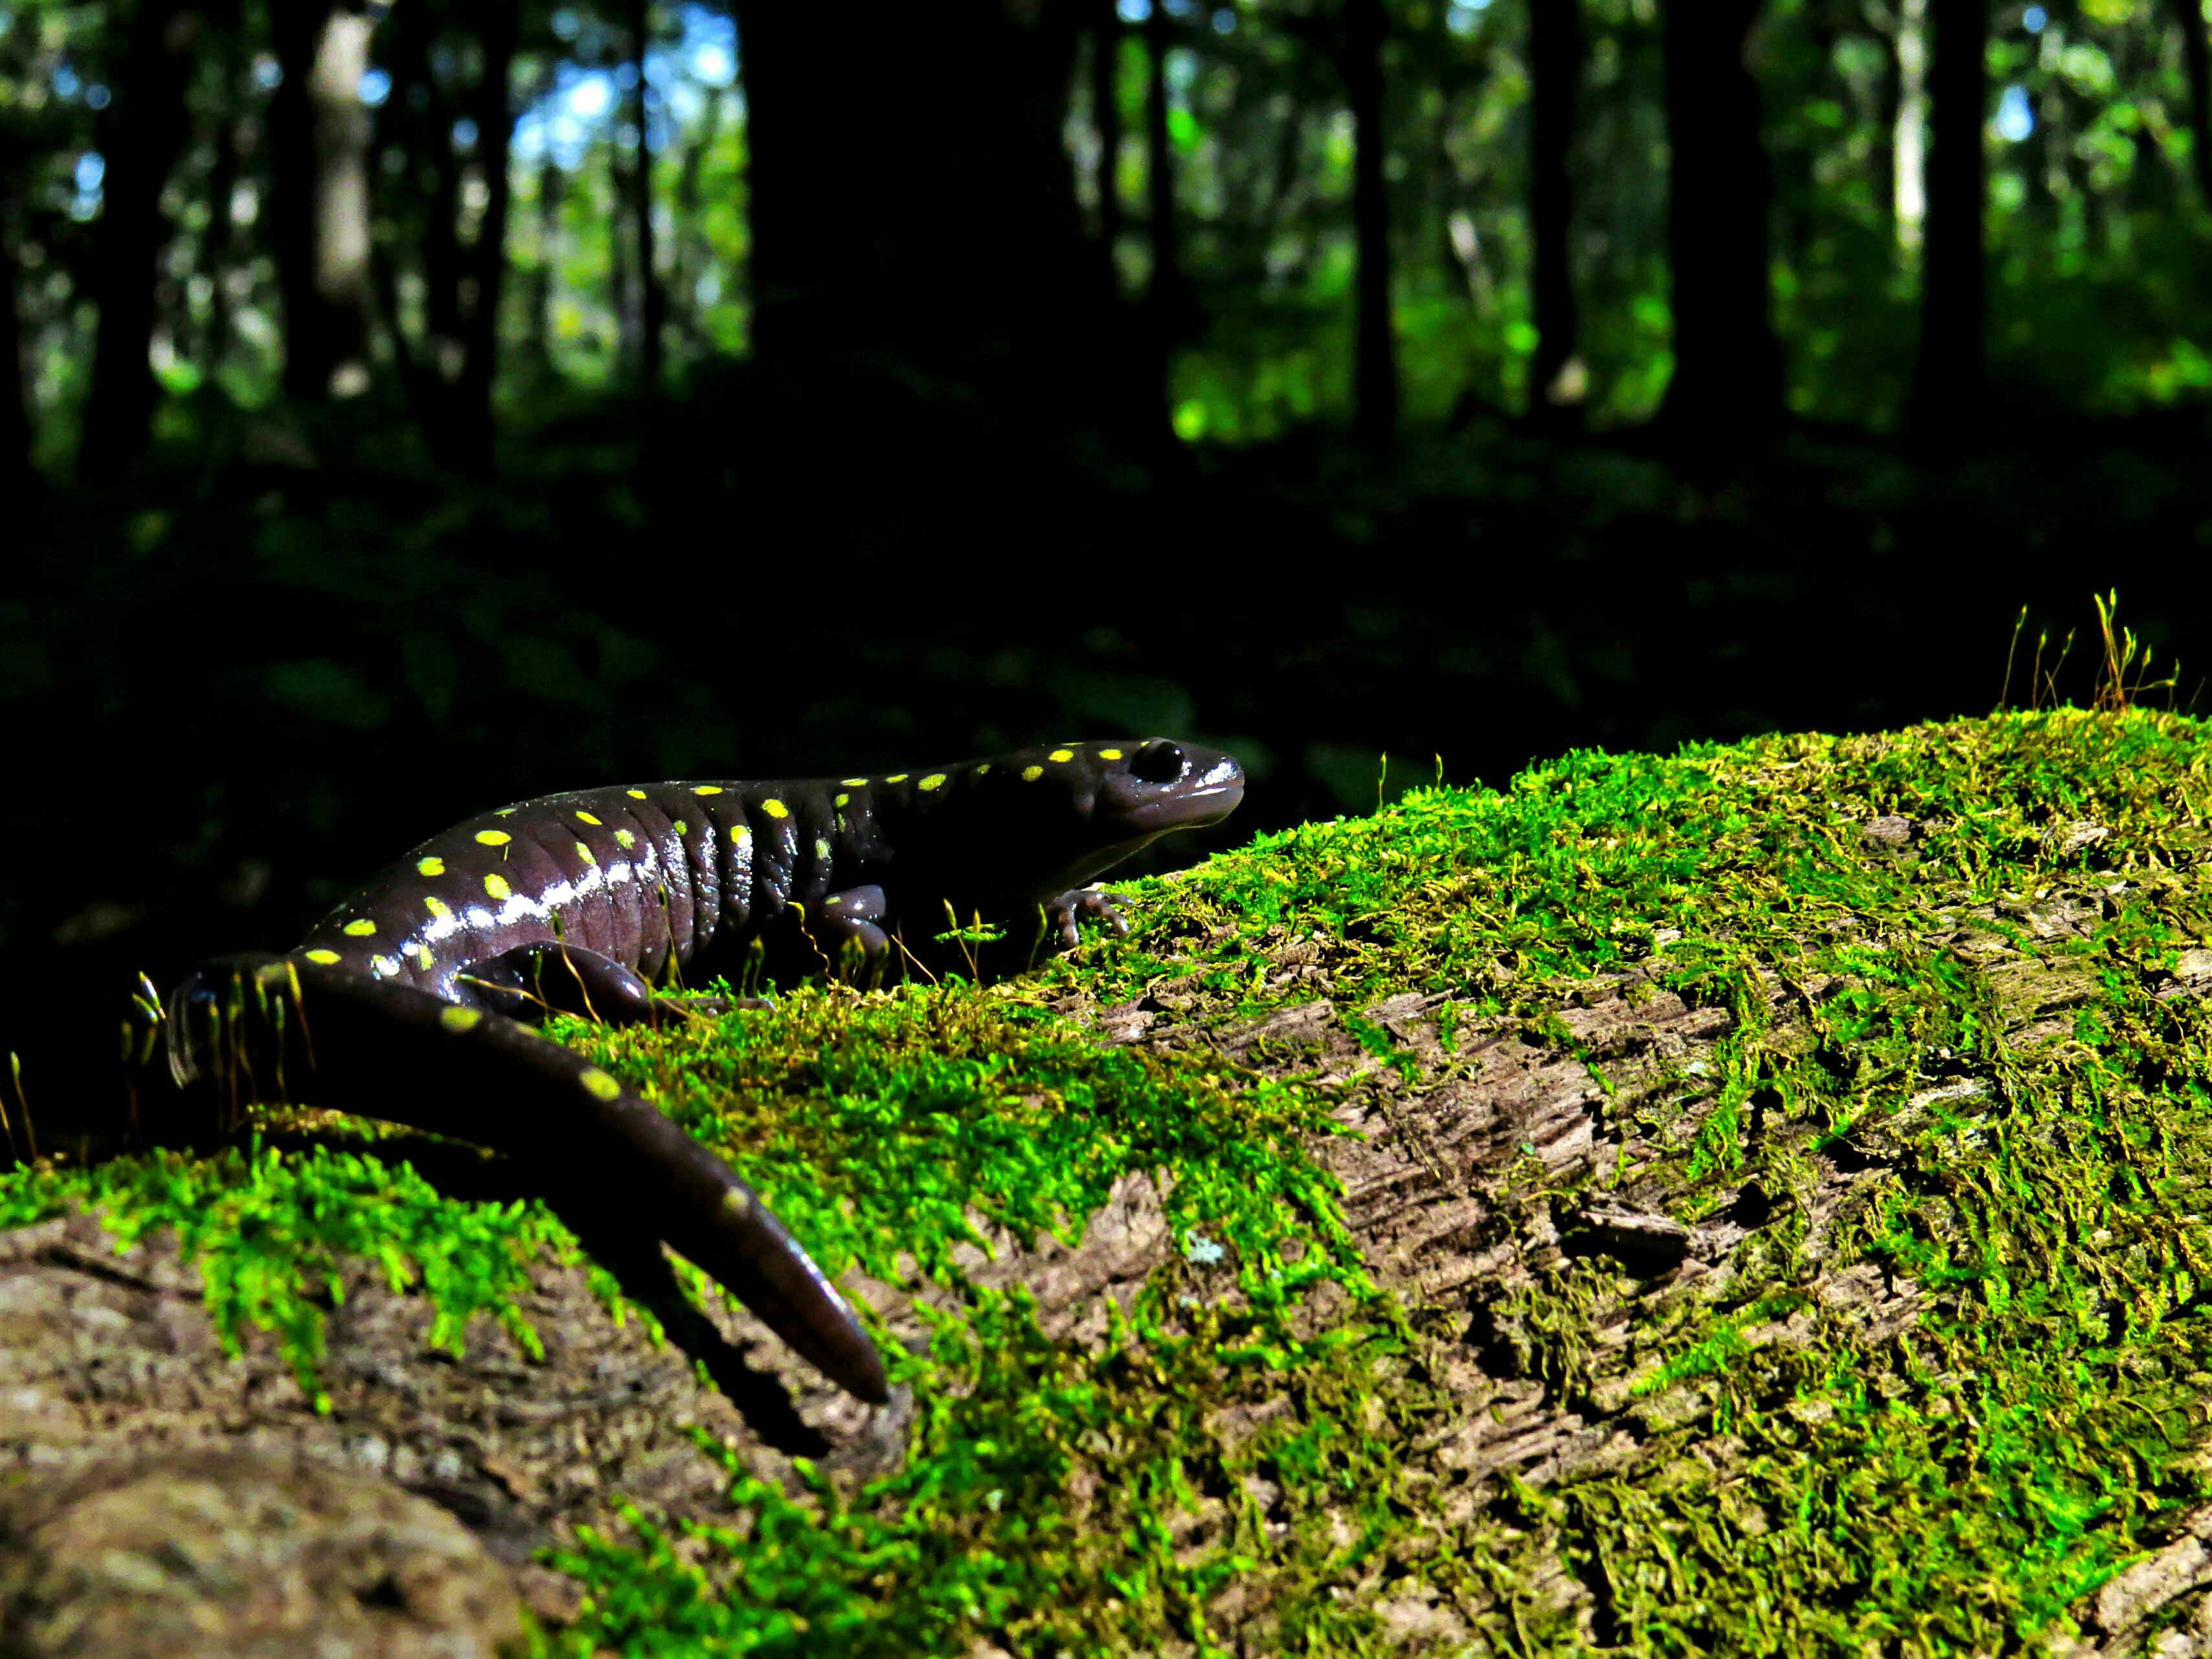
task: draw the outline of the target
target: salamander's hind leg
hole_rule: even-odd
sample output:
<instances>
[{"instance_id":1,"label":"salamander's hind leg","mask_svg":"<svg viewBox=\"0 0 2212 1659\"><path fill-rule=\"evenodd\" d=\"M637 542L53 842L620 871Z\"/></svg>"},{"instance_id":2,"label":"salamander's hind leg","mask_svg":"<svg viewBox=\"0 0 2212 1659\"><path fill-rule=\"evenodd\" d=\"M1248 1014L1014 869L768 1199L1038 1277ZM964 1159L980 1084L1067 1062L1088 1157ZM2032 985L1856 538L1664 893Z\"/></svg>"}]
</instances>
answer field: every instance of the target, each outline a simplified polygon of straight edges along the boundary
<instances>
[{"instance_id":1,"label":"salamander's hind leg","mask_svg":"<svg viewBox=\"0 0 2212 1659\"><path fill-rule=\"evenodd\" d=\"M832 975L846 982L873 988L879 982L890 956L891 939L880 923L887 911L887 898L880 885L865 884L828 895L805 921L817 946L827 957Z\"/></svg>"},{"instance_id":2,"label":"salamander's hind leg","mask_svg":"<svg viewBox=\"0 0 2212 1659\"><path fill-rule=\"evenodd\" d=\"M1047 939L1063 949L1074 949L1080 942L1079 921L1102 921L1118 936L1127 936L1131 926L1117 906L1117 896L1093 886L1060 894L1043 905Z\"/></svg>"},{"instance_id":3,"label":"salamander's hind leg","mask_svg":"<svg viewBox=\"0 0 2212 1659\"><path fill-rule=\"evenodd\" d=\"M560 941L535 941L471 964L459 977L480 1006L519 1019L533 1022L556 1012L576 1014L614 1025L653 1020L663 1012L710 1014L732 1007L767 1006L757 999L732 999L705 994L659 994L635 969L603 953Z\"/></svg>"}]
</instances>

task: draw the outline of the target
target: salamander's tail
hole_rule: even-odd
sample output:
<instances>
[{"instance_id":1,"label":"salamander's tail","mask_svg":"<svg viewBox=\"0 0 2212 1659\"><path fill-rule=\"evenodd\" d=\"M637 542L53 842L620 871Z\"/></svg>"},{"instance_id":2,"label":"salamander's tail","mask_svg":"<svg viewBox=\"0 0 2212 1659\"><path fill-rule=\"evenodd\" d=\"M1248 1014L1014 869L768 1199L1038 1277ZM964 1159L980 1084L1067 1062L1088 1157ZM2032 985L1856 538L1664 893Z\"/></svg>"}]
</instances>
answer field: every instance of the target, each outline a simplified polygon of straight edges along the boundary
<instances>
[{"instance_id":1,"label":"salamander's tail","mask_svg":"<svg viewBox=\"0 0 2212 1659\"><path fill-rule=\"evenodd\" d=\"M875 1404L889 1398L880 1354L842 1297L750 1188L715 1155L605 1071L519 1022L445 1001L424 991L283 957L252 955L219 958L191 973L170 997L167 1019L170 1068L179 1085L213 1086L233 1105L283 1101L324 1106L476 1140L542 1166L592 1172L594 1199L675 1248L727 1288L805 1358L850 1394Z\"/></svg>"}]
</instances>

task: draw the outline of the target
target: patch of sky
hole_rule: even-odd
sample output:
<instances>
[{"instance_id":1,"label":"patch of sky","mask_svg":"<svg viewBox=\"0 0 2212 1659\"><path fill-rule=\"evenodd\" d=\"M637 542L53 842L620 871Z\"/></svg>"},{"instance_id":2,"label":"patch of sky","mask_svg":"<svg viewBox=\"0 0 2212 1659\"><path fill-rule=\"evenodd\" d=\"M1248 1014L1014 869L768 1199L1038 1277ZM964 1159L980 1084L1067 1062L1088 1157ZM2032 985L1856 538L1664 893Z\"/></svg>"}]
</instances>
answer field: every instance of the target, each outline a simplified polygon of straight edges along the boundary
<instances>
[{"instance_id":1,"label":"patch of sky","mask_svg":"<svg viewBox=\"0 0 2212 1659\"><path fill-rule=\"evenodd\" d=\"M2017 143L2028 137L2035 129L2033 112L2025 88L2016 84L2006 88L2001 97L1996 123L1997 133L2007 141Z\"/></svg>"},{"instance_id":2,"label":"patch of sky","mask_svg":"<svg viewBox=\"0 0 2212 1659\"><path fill-rule=\"evenodd\" d=\"M647 82L660 97L648 112L648 139L657 149L672 141L676 127L697 119L708 93L731 88L737 79L738 41L731 19L696 3L678 9L677 36L649 49L644 67ZM565 170L577 168L604 123L619 118L618 103L635 86L636 66L627 61L611 70L562 64L551 90L525 109L517 122L514 144L515 156L527 163L550 157ZM580 14L564 8L554 13L554 32L563 39L574 39L586 26Z\"/></svg>"},{"instance_id":3,"label":"patch of sky","mask_svg":"<svg viewBox=\"0 0 2212 1659\"><path fill-rule=\"evenodd\" d=\"M104 84L94 82L88 85L85 89L84 100L88 106L95 111L104 110L111 101L111 94L108 88Z\"/></svg>"},{"instance_id":4,"label":"patch of sky","mask_svg":"<svg viewBox=\"0 0 2212 1659\"><path fill-rule=\"evenodd\" d=\"M1223 8L1216 10L1212 16L1212 25L1216 33L1225 35L1234 32L1237 23L1237 18L1233 9Z\"/></svg>"},{"instance_id":5,"label":"patch of sky","mask_svg":"<svg viewBox=\"0 0 2212 1659\"><path fill-rule=\"evenodd\" d=\"M1197 9L1198 0L1159 0L1169 15L1180 18L1188 17Z\"/></svg>"},{"instance_id":6,"label":"patch of sky","mask_svg":"<svg viewBox=\"0 0 2212 1659\"><path fill-rule=\"evenodd\" d=\"M283 70L274 55L262 54L256 58L252 69L252 78L256 87L263 90L272 90L283 81Z\"/></svg>"},{"instance_id":7,"label":"patch of sky","mask_svg":"<svg viewBox=\"0 0 2212 1659\"><path fill-rule=\"evenodd\" d=\"M104 156L97 151L87 151L79 156L74 169L73 180L76 189L69 210L72 219L80 222L88 222L97 215L100 204L100 191L105 172Z\"/></svg>"},{"instance_id":8,"label":"patch of sky","mask_svg":"<svg viewBox=\"0 0 2212 1659\"><path fill-rule=\"evenodd\" d=\"M1151 9L1150 0L1116 0L1117 14L1125 23L1141 24L1149 19Z\"/></svg>"},{"instance_id":9,"label":"patch of sky","mask_svg":"<svg viewBox=\"0 0 2212 1659\"><path fill-rule=\"evenodd\" d=\"M456 120L453 129L453 141L457 149L464 151L472 149L476 144L478 137L478 127L472 119L463 118Z\"/></svg>"},{"instance_id":10,"label":"patch of sky","mask_svg":"<svg viewBox=\"0 0 2212 1659\"><path fill-rule=\"evenodd\" d=\"M1447 9L1445 21L1448 27L1453 33L1463 36L1472 33L1479 23L1481 15L1487 9L1491 0L1454 0Z\"/></svg>"},{"instance_id":11,"label":"patch of sky","mask_svg":"<svg viewBox=\"0 0 2212 1659\"><path fill-rule=\"evenodd\" d=\"M389 73L381 69L373 67L364 71L361 78L358 91L360 100L363 105L372 107L381 106L391 94L392 82Z\"/></svg>"},{"instance_id":12,"label":"patch of sky","mask_svg":"<svg viewBox=\"0 0 2212 1659\"><path fill-rule=\"evenodd\" d=\"M52 88L59 98L67 99L74 97L79 89L81 83L78 76L70 66L65 64L57 67L52 76Z\"/></svg>"},{"instance_id":13,"label":"patch of sky","mask_svg":"<svg viewBox=\"0 0 2212 1659\"><path fill-rule=\"evenodd\" d=\"M2031 33L2039 33L2048 25L2048 15L2045 8L2039 5L2029 5L2024 10L2021 18L2023 29Z\"/></svg>"}]
</instances>

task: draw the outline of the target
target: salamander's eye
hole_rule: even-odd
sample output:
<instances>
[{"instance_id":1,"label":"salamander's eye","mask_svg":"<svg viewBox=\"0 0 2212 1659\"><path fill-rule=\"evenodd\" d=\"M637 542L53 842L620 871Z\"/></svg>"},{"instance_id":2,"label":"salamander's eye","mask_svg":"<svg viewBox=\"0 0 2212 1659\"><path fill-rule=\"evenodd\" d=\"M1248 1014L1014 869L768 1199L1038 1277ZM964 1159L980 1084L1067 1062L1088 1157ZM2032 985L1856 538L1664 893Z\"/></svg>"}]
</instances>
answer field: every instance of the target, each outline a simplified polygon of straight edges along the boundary
<instances>
[{"instance_id":1,"label":"salamander's eye","mask_svg":"<svg viewBox=\"0 0 2212 1659\"><path fill-rule=\"evenodd\" d=\"M1141 781L1152 784L1171 783L1182 775L1186 767L1186 758L1180 746L1170 739L1156 738L1146 742L1130 762L1130 774Z\"/></svg>"}]
</instances>

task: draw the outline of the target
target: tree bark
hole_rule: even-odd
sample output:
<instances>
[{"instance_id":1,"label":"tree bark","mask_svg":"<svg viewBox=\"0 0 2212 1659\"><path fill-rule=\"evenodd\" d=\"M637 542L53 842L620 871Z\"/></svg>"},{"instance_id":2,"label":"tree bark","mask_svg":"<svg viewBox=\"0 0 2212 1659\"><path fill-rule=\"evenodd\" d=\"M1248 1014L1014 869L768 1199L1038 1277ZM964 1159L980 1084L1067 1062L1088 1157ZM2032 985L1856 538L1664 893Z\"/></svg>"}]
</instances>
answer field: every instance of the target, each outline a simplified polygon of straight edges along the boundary
<instances>
[{"instance_id":1,"label":"tree bark","mask_svg":"<svg viewBox=\"0 0 2212 1659\"><path fill-rule=\"evenodd\" d=\"M631 0L629 13L630 43L635 78L629 117L635 138L632 198L636 251L636 359L640 383L648 398L658 394L663 380L665 298L657 271L653 216L653 155L649 143L646 64L650 39L650 0Z\"/></svg>"},{"instance_id":2,"label":"tree bark","mask_svg":"<svg viewBox=\"0 0 2212 1659\"><path fill-rule=\"evenodd\" d=\"M1538 0L1531 8L1529 37L1533 313L1539 339L1530 368L1529 416L1540 423L1579 425L1582 413L1581 388L1565 372L1577 356L1578 319L1571 261L1572 194L1570 161L1584 51L1578 0Z\"/></svg>"},{"instance_id":3,"label":"tree bark","mask_svg":"<svg viewBox=\"0 0 2212 1659\"><path fill-rule=\"evenodd\" d=\"M1399 386L1393 314L1389 203L1384 164L1387 142L1383 107L1383 51L1389 25L1382 0L1347 0L1346 79L1354 132L1353 210L1357 259L1356 296L1355 425L1361 441L1372 447L1386 447L1395 440L1399 415Z\"/></svg>"},{"instance_id":4,"label":"tree bark","mask_svg":"<svg viewBox=\"0 0 2212 1659\"><path fill-rule=\"evenodd\" d=\"M282 76L270 109L272 149L271 237L284 315L287 394L312 401L366 389L368 319L373 293L367 164L372 123L358 95L374 19L324 0L289 0L271 9L271 29Z\"/></svg>"},{"instance_id":5,"label":"tree bark","mask_svg":"<svg viewBox=\"0 0 2212 1659\"><path fill-rule=\"evenodd\" d=\"M173 161L183 149L189 130L186 93L200 21L197 13L179 0L139 0L127 27L121 72L99 131L105 164L98 258L92 286L99 321L78 468L89 477L109 477L129 470L147 447L159 389L149 367L162 256L171 233L160 198Z\"/></svg>"},{"instance_id":6,"label":"tree bark","mask_svg":"<svg viewBox=\"0 0 2212 1659\"><path fill-rule=\"evenodd\" d=\"M1984 228L1985 174L1984 131L1987 117L1986 48L1989 0L1931 0L1929 13L1935 33L1929 68L1930 142L1926 169L1927 213L1922 270L1921 332L1907 416L1907 426L1929 441L1948 445L1978 407L1983 390L1986 313Z\"/></svg>"},{"instance_id":7,"label":"tree bark","mask_svg":"<svg viewBox=\"0 0 2212 1659\"><path fill-rule=\"evenodd\" d=\"M2212 205L2212 43L2208 43L2207 27L2201 0L2171 0L2179 35L2190 94L2190 121L2192 167L2202 198L2208 205Z\"/></svg>"},{"instance_id":8,"label":"tree bark","mask_svg":"<svg viewBox=\"0 0 2212 1659\"><path fill-rule=\"evenodd\" d=\"M1771 173L1760 137L1760 97L1745 55L1763 0L1662 0L1661 9L1669 145L1668 252L1673 286L1674 368L1661 412L1662 422L1681 443L1715 453L1773 430L1783 415L1784 362L1770 322L1768 216L1771 195Z\"/></svg>"}]
</instances>

